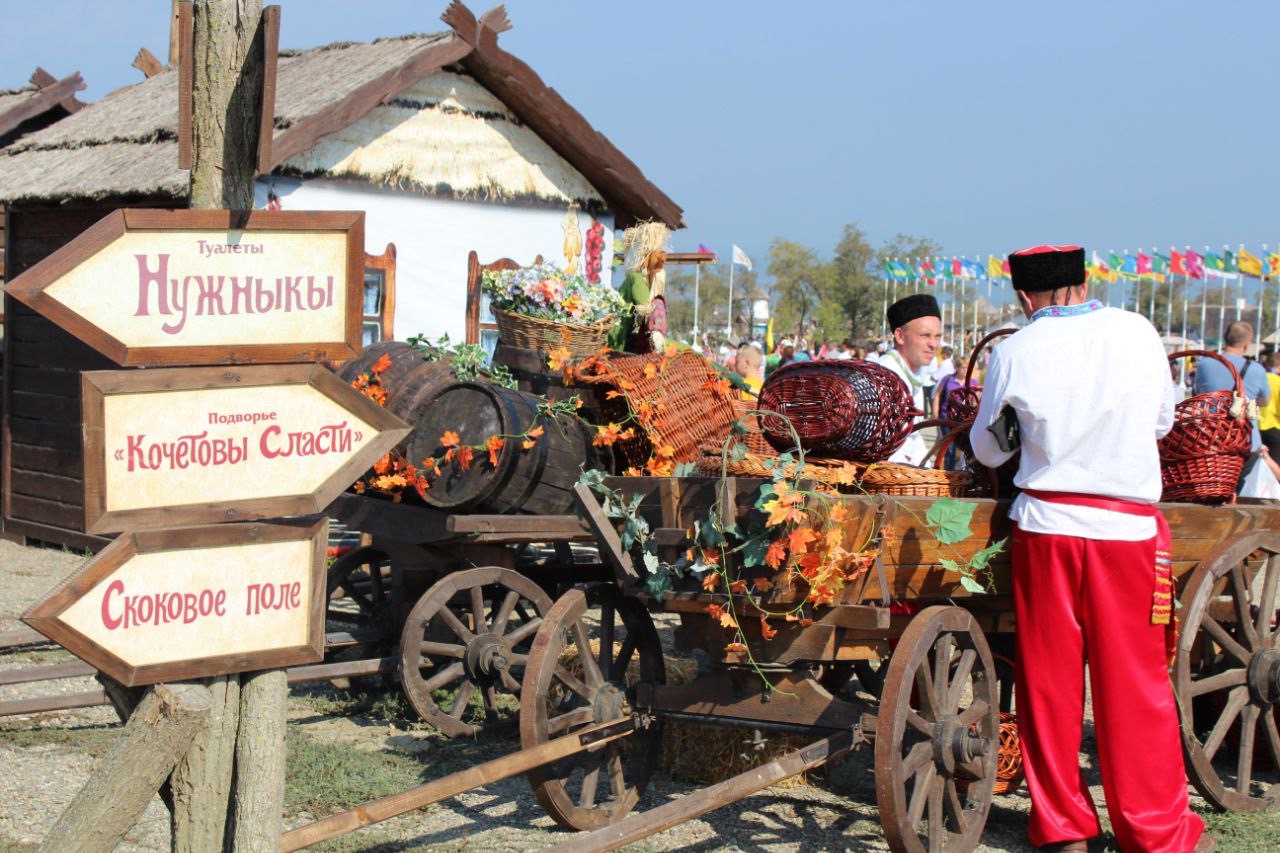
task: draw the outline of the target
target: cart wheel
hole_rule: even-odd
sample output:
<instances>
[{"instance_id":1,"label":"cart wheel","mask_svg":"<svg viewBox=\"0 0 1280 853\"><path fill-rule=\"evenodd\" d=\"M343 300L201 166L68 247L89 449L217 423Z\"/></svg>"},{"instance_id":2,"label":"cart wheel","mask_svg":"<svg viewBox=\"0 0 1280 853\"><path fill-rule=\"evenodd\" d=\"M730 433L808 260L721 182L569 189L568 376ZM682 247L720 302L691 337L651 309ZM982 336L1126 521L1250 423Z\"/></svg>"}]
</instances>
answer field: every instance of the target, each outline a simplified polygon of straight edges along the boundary
<instances>
[{"instance_id":1,"label":"cart wheel","mask_svg":"<svg viewBox=\"0 0 1280 853\"><path fill-rule=\"evenodd\" d=\"M1244 812L1280 808L1280 732L1277 725L1277 706L1280 701L1280 639L1276 616L1280 605L1280 534L1258 531L1240 535L1195 570L1180 599L1182 628L1174 668L1174 684L1181 720L1182 739L1190 781L1205 798L1221 809Z\"/></svg>"},{"instance_id":2,"label":"cart wheel","mask_svg":"<svg viewBox=\"0 0 1280 853\"><path fill-rule=\"evenodd\" d=\"M367 648L366 656L381 656L382 651L389 650L394 641L396 628L394 610L391 601L390 565L386 554L375 548L366 546L355 549L335 561L327 571L327 598L326 621L331 630L350 632L356 639L355 645Z\"/></svg>"},{"instance_id":3,"label":"cart wheel","mask_svg":"<svg viewBox=\"0 0 1280 853\"><path fill-rule=\"evenodd\" d=\"M484 567L451 573L429 588L416 603L405 621L400 643L402 685L410 703L423 719L450 737L475 736L482 728L495 729L502 723L499 712L504 704L516 705L529 647L552 602L539 586L513 570L497 567ZM466 712L475 695L482 700L484 719L479 722L468 721ZM452 696L433 698L434 692L452 688Z\"/></svg>"},{"instance_id":4,"label":"cart wheel","mask_svg":"<svg viewBox=\"0 0 1280 853\"><path fill-rule=\"evenodd\" d=\"M625 597L613 585L601 584L585 590L571 589L553 605L534 641L521 698L521 745L528 749L589 725L618 719L630 713L636 683L664 684L665 670L660 640L648 612L634 599ZM530 771L528 776L538 802L558 824L576 830L591 830L618 821L636 805L657 763L661 745L661 723L656 721L627 739ZM599 606L599 623L588 625L583 619L588 610Z\"/></svg>"},{"instance_id":5,"label":"cart wheel","mask_svg":"<svg viewBox=\"0 0 1280 853\"><path fill-rule=\"evenodd\" d=\"M920 612L909 624L889 661L877 719L875 754L878 805L887 842L894 851L972 851L978 844L991 804L996 776L998 701L995 668L986 640L968 610L949 606L932 606Z\"/></svg>"}]
</instances>

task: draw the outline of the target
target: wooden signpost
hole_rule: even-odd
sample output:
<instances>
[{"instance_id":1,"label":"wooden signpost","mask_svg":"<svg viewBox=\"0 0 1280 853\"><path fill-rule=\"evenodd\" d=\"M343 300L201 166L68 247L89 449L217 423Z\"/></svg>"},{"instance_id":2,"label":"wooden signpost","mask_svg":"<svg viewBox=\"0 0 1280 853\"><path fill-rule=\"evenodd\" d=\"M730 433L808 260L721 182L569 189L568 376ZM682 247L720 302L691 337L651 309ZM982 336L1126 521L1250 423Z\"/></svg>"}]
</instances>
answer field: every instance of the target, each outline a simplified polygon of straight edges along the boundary
<instances>
[{"instance_id":1,"label":"wooden signpost","mask_svg":"<svg viewBox=\"0 0 1280 853\"><path fill-rule=\"evenodd\" d=\"M274 365L255 367L178 368L137 371L101 371L82 374L83 442L85 466L85 526L91 533L318 513L410 431L399 419L343 382L329 369L316 365Z\"/></svg>"},{"instance_id":2,"label":"wooden signpost","mask_svg":"<svg viewBox=\"0 0 1280 853\"><path fill-rule=\"evenodd\" d=\"M364 249L364 212L332 212L126 209L112 212L62 248L5 285L5 291L121 365L142 366L347 360L360 352Z\"/></svg>"},{"instance_id":3,"label":"wooden signpost","mask_svg":"<svg viewBox=\"0 0 1280 853\"><path fill-rule=\"evenodd\" d=\"M320 661L323 657L327 520L310 522L230 524L129 533L118 538L24 615L24 621L121 684L129 686L195 678Z\"/></svg>"}]
</instances>

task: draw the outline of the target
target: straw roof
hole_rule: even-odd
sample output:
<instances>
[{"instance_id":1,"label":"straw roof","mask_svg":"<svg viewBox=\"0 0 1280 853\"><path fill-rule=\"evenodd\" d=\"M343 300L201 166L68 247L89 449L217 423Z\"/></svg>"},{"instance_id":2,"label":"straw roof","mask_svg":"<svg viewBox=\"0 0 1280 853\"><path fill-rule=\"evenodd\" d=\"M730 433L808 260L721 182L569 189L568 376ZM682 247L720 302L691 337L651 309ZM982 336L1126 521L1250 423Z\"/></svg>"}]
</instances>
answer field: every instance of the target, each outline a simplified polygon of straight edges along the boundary
<instances>
[{"instance_id":1,"label":"straw roof","mask_svg":"<svg viewBox=\"0 0 1280 853\"><path fill-rule=\"evenodd\" d=\"M443 70L424 79L351 126L323 138L315 147L286 161L279 171L307 176L316 175L357 179L429 193L473 200L543 202L559 206L575 200L587 208L603 209L604 200L585 178L512 113L503 103L467 75Z\"/></svg>"},{"instance_id":2,"label":"straw roof","mask_svg":"<svg viewBox=\"0 0 1280 853\"><path fill-rule=\"evenodd\" d=\"M575 200L588 209L611 208L621 223L654 218L677 228L683 225L681 209L644 178L640 171L527 67L497 46L496 34L509 26L501 7L477 19L456 1L444 16L453 29L440 33L387 38L368 43L339 43L306 50L279 52L273 142L273 173L361 180L447 198L560 205ZM168 70L116 91L48 128L29 134L0 152L0 203L188 196L188 174L177 167L177 71Z\"/></svg>"}]
</instances>

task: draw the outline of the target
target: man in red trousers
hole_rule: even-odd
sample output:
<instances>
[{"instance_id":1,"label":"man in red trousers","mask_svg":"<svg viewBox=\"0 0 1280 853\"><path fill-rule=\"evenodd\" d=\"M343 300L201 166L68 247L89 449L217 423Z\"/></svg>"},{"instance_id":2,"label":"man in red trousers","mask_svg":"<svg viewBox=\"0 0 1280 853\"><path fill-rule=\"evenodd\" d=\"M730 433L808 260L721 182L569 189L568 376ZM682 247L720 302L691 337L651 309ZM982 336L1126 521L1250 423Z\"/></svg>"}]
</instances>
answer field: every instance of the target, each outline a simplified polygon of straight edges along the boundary
<instances>
[{"instance_id":1,"label":"man in red trousers","mask_svg":"<svg viewBox=\"0 0 1280 853\"><path fill-rule=\"evenodd\" d=\"M1029 324L994 349L971 439L977 460L994 468L1022 449L1015 484L1022 490L1009 510L1015 524L1012 548L1017 650L1017 709L1025 772L1032 803L1028 835L1033 846L1054 850L1087 850L1086 841L1100 833L1098 816L1078 763L1083 724L1084 676L1087 659L1104 792L1115 835L1122 851L1205 852L1217 846L1189 806L1176 708L1166 664L1166 635L1172 611L1172 583L1167 526L1155 505L1162 492L1157 442L1173 425L1173 392L1167 360L1157 332L1143 316L1099 304L1088 296L1083 248L1043 245L1008 256L1013 285Z\"/></svg>"}]
</instances>

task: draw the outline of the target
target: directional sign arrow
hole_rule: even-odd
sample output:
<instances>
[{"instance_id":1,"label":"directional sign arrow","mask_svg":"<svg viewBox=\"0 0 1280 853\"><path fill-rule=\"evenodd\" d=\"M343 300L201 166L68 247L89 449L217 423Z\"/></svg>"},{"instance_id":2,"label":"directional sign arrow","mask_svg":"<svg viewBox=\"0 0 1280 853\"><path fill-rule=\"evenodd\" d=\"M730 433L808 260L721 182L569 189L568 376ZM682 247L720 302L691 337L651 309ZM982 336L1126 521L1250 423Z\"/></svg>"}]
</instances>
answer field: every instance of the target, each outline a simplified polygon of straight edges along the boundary
<instances>
[{"instance_id":1,"label":"directional sign arrow","mask_svg":"<svg viewBox=\"0 0 1280 853\"><path fill-rule=\"evenodd\" d=\"M409 432L409 426L319 365L270 365L251 367L187 368L85 372L82 376L83 435L86 531L93 533L318 513Z\"/></svg>"},{"instance_id":2,"label":"directional sign arrow","mask_svg":"<svg viewBox=\"0 0 1280 853\"><path fill-rule=\"evenodd\" d=\"M364 212L259 211L126 209L112 212L66 245L7 284L5 291L119 364L129 366L345 360L360 352L364 251Z\"/></svg>"},{"instance_id":3,"label":"directional sign arrow","mask_svg":"<svg viewBox=\"0 0 1280 853\"><path fill-rule=\"evenodd\" d=\"M126 686L195 678L320 661L323 657L327 520L245 523L137 532L121 535L22 617L27 624Z\"/></svg>"}]
</instances>

